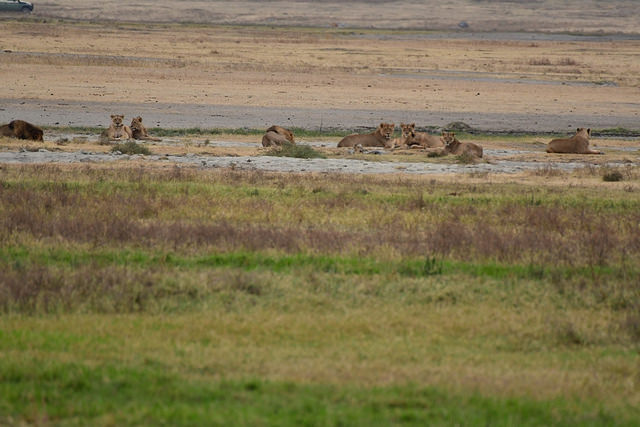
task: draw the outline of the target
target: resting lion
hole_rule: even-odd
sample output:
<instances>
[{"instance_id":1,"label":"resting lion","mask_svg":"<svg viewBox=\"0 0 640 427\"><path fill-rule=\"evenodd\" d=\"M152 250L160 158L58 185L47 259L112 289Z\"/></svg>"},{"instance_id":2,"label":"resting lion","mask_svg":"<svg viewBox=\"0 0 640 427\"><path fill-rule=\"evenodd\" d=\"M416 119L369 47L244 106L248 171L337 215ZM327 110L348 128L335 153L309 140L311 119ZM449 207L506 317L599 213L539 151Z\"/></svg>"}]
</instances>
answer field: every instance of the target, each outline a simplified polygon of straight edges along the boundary
<instances>
[{"instance_id":1,"label":"resting lion","mask_svg":"<svg viewBox=\"0 0 640 427\"><path fill-rule=\"evenodd\" d=\"M124 116L125 115L113 114L109 117L111 117L112 122L109 128L100 135L108 140L132 139L132 133L131 128L123 124Z\"/></svg>"},{"instance_id":2,"label":"resting lion","mask_svg":"<svg viewBox=\"0 0 640 427\"><path fill-rule=\"evenodd\" d=\"M443 145L441 138L422 132L415 132L415 123L407 124L401 123L400 127L401 126L403 137L405 140L406 145L412 148L433 148L442 147Z\"/></svg>"},{"instance_id":3,"label":"resting lion","mask_svg":"<svg viewBox=\"0 0 640 427\"><path fill-rule=\"evenodd\" d=\"M483 158L483 151L482 147L476 144L472 143L464 142L460 142L455 136L455 132L442 132L442 136L441 139L444 144L444 153L449 154L460 155L465 154L469 154L474 157Z\"/></svg>"},{"instance_id":4,"label":"resting lion","mask_svg":"<svg viewBox=\"0 0 640 427\"><path fill-rule=\"evenodd\" d=\"M585 154L605 154L600 151L589 149L590 128L586 129L582 128L577 128L576 134L570 138L559 139L555 139L549 142L547 149L547 153L562 153Z\"/></svg>"},{"instance_id":5,"label":"resting lion","mask_svg":"<svg viewBox=\"0 0 640 427\"><path fill-rule=\"evenodd\" d=\"M132 137L137 140L158 141L162 139L149 136L147 129L142 122L142 118L143 117L139 116L132 119L130 128Z\"/></svg>"},{"instance_id":6,"label":"resting lion","mask_svg":"<svg viewBox=\"0 0 640 427\"><path fill-rule=\"evenodd\" d=\"M394 141L391 137L394 131L395 125L392 123L381 123L375 131L368 134L353 134L345 137L338 143L338 147L353 147L358 144L362 145L364 147L378 147L393 148Z\"/></svg>"},{"instance_id":7,"label":"resting lion","mask_svg":"<svg viewBox=\"0 0 640 427\"><path fill-rule=\"evenodd\" d=\"M43 130L40 128L32 124L22 120L13 120L8 124L0 126L0 136L3 136L21 139L28 139L36 141L43 141Z\"/></svg>"},{"instance_id":8,"label":"resting lion","mask_svg":"<svg viewBox=\"0 0 640 427\"><path fill-rule=\"evenodd\" d=\"M294 134L289 130L277 125L274 125L267 129L265 134L262 139L262 143L263 147L279 146L288 143L295 144Z\"/></svg>"}]
</instances>

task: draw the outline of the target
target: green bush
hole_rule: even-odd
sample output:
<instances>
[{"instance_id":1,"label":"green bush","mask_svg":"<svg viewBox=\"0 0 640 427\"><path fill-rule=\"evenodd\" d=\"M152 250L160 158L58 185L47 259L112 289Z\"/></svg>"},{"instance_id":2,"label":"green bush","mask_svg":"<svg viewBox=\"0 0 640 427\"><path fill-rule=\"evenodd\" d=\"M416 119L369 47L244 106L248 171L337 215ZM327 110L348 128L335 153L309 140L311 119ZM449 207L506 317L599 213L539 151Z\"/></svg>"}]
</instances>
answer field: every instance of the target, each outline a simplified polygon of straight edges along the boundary
<instances>
[{"instance_id":1,"label":"green bush","mask_svg":"<svg viewBox=\"0 0 640 427\"><path fill-rule=\"evenodd\" d=\"M622 181L623 179L623 175L620 171L616 170L612 170L604 173L603 177L603 181L612 182Z\"/></svg>"},{"instance_id":2,"label":"green bush","mask_svg":"<svg viewBox=\"0 0 640 427\"><path fill-rule=\"evenodd\" d=\"M287 157L302 158L306 159L315 158L327 158L324 154L318 151L307 145L299 145L288 143L286 143L281 146L274 148L267 152L266 155L272 156Z\"/></svg>"},{"instance_id":3,"label":"green bush","mask_svg":"<svg viewBox=\"0 0 640 427\"><path fill-rule=\"evenodd\" d=\"M111 151L114 152L119 152L123 154L127 154L131 155L136 154L149 155L153 153L149 150L146 146L139 144L134 141L128 141L130 142L116 144Z\"/></svg>"}]
</instances>

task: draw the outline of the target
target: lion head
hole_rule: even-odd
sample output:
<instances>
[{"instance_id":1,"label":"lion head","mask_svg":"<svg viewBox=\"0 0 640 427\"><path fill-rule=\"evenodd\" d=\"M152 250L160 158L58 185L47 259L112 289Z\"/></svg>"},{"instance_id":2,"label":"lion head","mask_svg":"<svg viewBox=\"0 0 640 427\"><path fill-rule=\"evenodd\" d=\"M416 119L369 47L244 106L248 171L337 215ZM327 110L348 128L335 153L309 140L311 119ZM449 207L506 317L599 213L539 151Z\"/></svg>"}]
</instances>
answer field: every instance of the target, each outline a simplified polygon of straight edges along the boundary
<instances>
[{"instance_id":1,"label":"lion head","mask_svg":"<svg viewBox=\"0 0 640 427\"><path fill-rule=\"evenodd\" d=\"M133 129L138 129L138 130L142 129L142 118L141 116L137 116L137 117L132 118L131 125L130 127Z\"/></svg>"},{"instance_id":2,"label":"lion head","mask_svg":"<svg viewBox=\"0 0 640 427\"><path fill-rule=\"evenodd\" d=\"M581 136L587 138L587 139L590 138L590 128L584 129L586 128L577 128L576 135L577 136Z\"/></svg>"},{"instance_id":3,"label":"lion head","mask_svg":"<svg viewBox=\"0 0 640 427\"><path fill-rule=\"evenodd\" d=\"M456 138L455 137L455 133L453 132L445 132L443 131L441 135L441 140L445 146L448 146L454 142Z\"/></svg>"},{"instance_id":4,"label":"lion head","mask_svg":"<svg viewBox=\"0 0 640 427\"><path fill-rule=\"evenodd\" d=\"M402 138L406 140L415 137L415 123L407 124L401 123L400 126L402 133Z\"/></svg>"},{"instance_id":5,"label":"lion head","mask_svg":"<svg viewBox=\"0 0 640 427\"><path fill-rule=\"evenodd\" d=\"M387 140L391 139L392 136L395 128L395 124L393 123L380 123L379 127L378 128L379 133Z\"/></svg>"},{"instance_id":6,"label":"lion head","mask_svg":"<svg viewBox=\"0 0 640 427\"><path fill-rule=\"evenodd\" d=\"M111 117L113 126L116 128L122 127L123 125L124 115L114 114L113 114L109 117Z\"/></svg>"}]
</instances>

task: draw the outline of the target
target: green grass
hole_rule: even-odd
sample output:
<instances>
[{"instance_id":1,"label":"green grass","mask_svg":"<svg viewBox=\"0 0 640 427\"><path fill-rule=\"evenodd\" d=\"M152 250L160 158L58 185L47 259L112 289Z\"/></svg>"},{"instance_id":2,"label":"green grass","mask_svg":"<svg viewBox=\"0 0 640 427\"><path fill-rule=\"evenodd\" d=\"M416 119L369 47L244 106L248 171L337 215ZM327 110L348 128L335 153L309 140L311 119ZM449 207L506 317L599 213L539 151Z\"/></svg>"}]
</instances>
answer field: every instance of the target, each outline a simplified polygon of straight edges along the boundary
<instances>
[{"instance_id":1,"label":"green grass","mask_svg":"<svg viewBox=\"0 0 640 427\"><path fill-rule=\"evenodd\" d=\"M408 277L426 277L435 275L460 273L474 277L483 277L495 279L515 278L522 279L542 279L552 277L582 277L587 278L595 276L617 278L632 277L640 273L640 269L635 266L597 266L579 267L506 264L491 262L464 262L449 260L442 260L432 257L414 259L380 260L372 257L301 254L274 254L255 252L227 252L197 256L185 256L170 252L162 253L123 249L119 250L67 250L58 248L38 249L23 247L0 247L0 263L24 265L55 265L77 267L84 265L103 266L113 265L136 266L141 268L168 267L185 269L234 268L250 271L258 269L282 273L293 273L297 271L310 269L317 272L358 275L396 274Z\"/></svg>"},{"instance_id":2,"label":"green grass","mask_svg":"<svg viewBox=\"0 0 640 427\"><path fill-rule=\"evenodd\" d=\"M4 363L0 368L0 392L6 399L0 405L0 422L52 423L106 425L197 425L360 425L364 426L397 424L408 425L555 425L559 424L632 425L632 420L620 420L600 408L584 407L578 415L566 400L536 401L526 399L490 398L472 394L458 395L433 388L414 385L366 388L349 386L345 387L317 384L310 385L254 379L228 381L205 381L176 374L150 361L144 366L132 367L110 364L95 367L79 364L30 360L25 363Z\"/></svg>"},{"instance_id":3,"label":"green grass","mask_svg":"<svg viewBox=\"0 0 640 427\"><path fill-rule=\"evenodd\" d=\"M115 144L112 148L110 152L119 152L123 154L134 155L138 154L143 155L152 155L151 151L145 146L134 141L127 141L129 142Z\"/></svg>"},{"instance_id":4,"label":"green grass","mask_svg":"<svg viewBox=\"0 0 640 427\"><path fill-rule=\"evenodd\" d=\"M287 143L279 147L274 148L265 154L269 156L286 157L301 158L305 159L322 158L327 158L324 154L318 151L307 145L303 145Z\"/></svg>"},{"instance_id":5,"label":"green grass","mask_svg":"<svg viewBox=\"0 0 640 427\"><path fill-rule=\"evenodd\" d=\"M151 136L163 137L203 136L214 135L263 135L266 129L244 128L202 128L198 127L186 128L172 128L154 127L148 129ZM493 131L475 129L471 128L464 131L456 131L456 135L462 140L470 138L479 138L507 140L520 140L529 141L537 137L563 137L567 135L555 132ZM356 132L361 132L362 129L326 128L322 130L293 127L289 129L294 133L296 138L343 137ZM640 137L640 129L613 128L605 129L592 129L592 137ZM105 129L101 127L75 126L44 126L43 130L67 133L94 134L99 134ZM422 127L415 130L438 134L441 129L437 127ZM396 133L399 137L398 130Z\"/></svg>"}]
</instances>

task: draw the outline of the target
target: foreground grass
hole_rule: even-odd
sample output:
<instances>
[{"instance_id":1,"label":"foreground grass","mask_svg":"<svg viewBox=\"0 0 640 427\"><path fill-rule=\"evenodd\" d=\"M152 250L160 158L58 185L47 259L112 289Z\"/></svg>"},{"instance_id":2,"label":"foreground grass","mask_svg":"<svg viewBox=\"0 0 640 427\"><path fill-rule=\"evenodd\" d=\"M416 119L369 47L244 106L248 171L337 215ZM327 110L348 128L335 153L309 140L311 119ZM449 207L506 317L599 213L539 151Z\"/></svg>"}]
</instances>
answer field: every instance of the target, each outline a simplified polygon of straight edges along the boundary
<instances>
[{"instance_id":1,"label":"foreground grass","mask_svg":"<svg viewBox=\"0 0 640 427\"><path fill-rule=\"evenodd\" d=\"M604 183L598 175L584 177L582 186L481 183L343 176L285 175L256 172L93 168L62 168L54 166L2 166L0 180L0 423L111 424L457 424L631 424L638 418L640 322L638 193L624 189L638 180L631 171L623 183Z\"/></svg>"},{"instance_id":2,"label":"foreground grass","mask_svg":"<svg viewBox=\"0 0 640 427\"><path fill-rule=\"evenodd\" d=\"M102 366L98 369L76 364L49 363L39 364L9 362L0 367L0 391L6 399L0 407L16 407L27 416L22 420L34 424L63 421L71 423L154 425L168 423L172 425L190 425L204 423L208 425L319 425L333 425L444 424L541 425L587 422L594 425L613 425L615 418L597 409L590 408L584 415L576 417L565 401L541 402L483 397L478 395L460 396L418 386L365 388L326 386L255 380L210 382L197 379L188 379L154 368L153 361L134 369L113 365ZM0 416L0 421L12 423L18 419Z\"/></svg>"}]
</instances>

